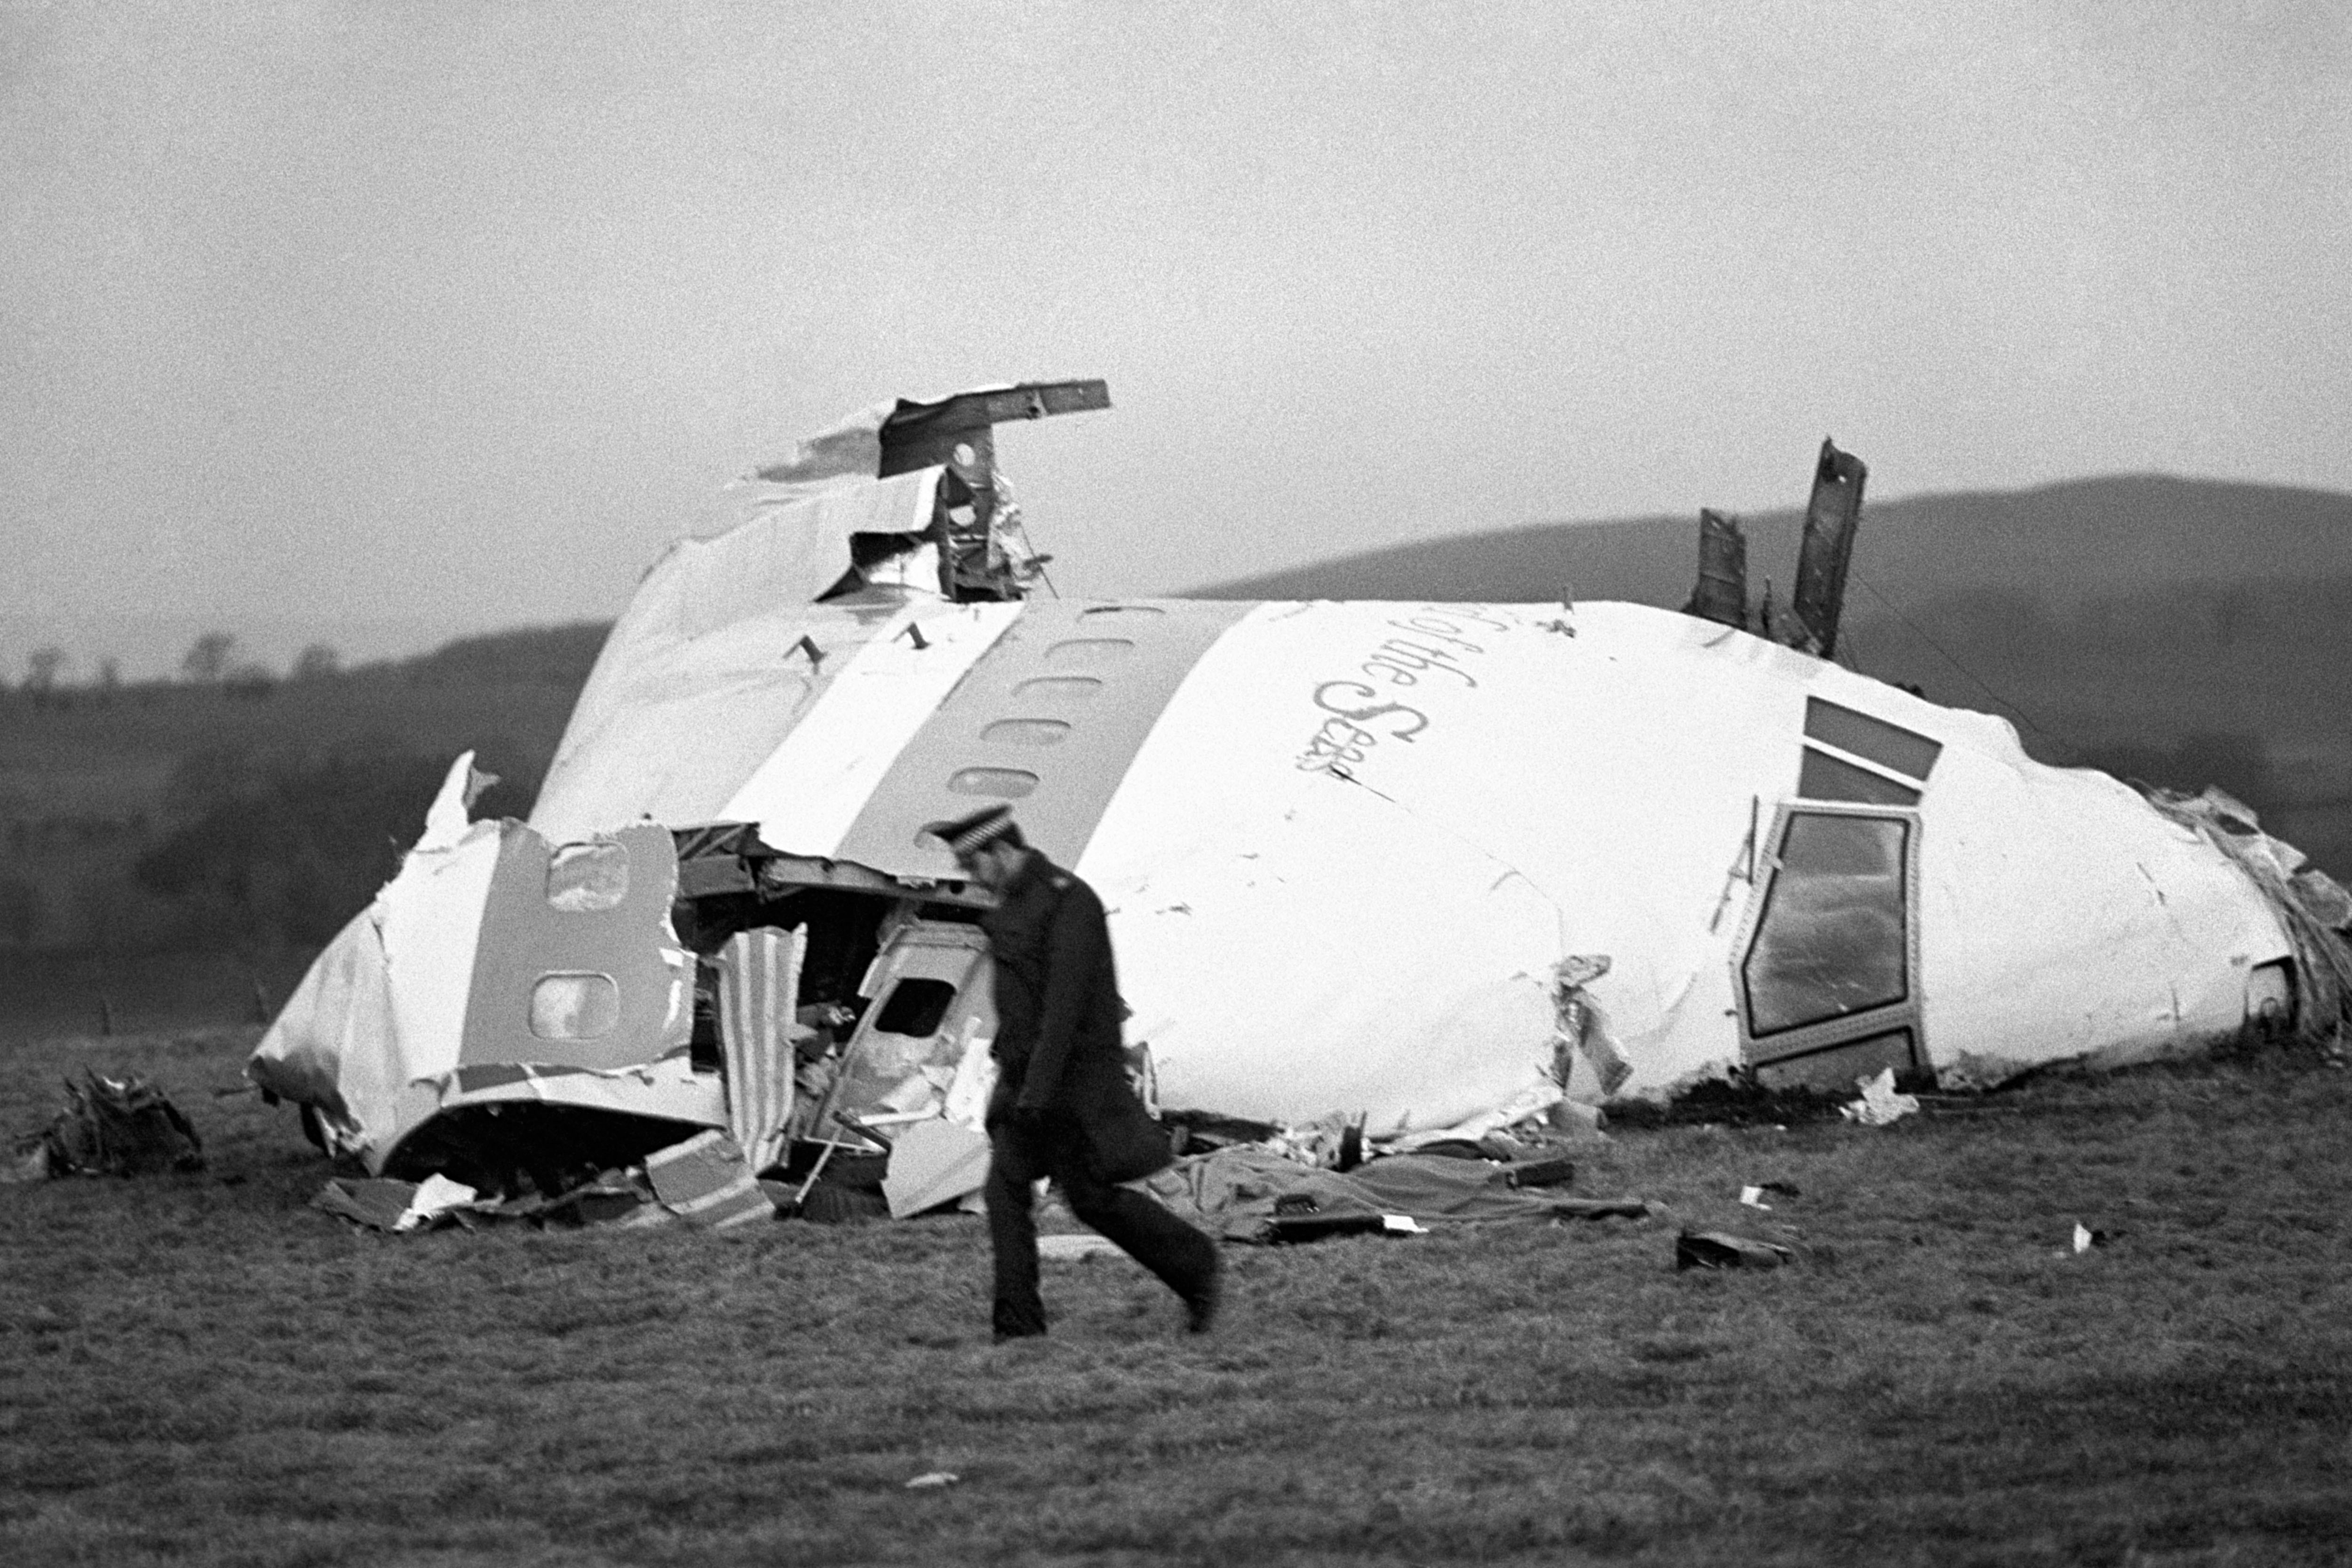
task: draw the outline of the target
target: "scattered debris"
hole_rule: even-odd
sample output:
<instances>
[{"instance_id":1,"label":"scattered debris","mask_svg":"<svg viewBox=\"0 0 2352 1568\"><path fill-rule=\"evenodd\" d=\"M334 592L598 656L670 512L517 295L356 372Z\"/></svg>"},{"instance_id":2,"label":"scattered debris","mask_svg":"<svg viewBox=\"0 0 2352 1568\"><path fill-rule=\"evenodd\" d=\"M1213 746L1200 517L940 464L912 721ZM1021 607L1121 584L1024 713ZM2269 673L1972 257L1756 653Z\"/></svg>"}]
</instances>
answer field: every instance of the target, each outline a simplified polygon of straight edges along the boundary
<instances>
[{"instance_id":1,"label":"scattered debris","mask_svg":"<svg viewBox=\"0 0 2352 1568\"><path fill-rule=\"evenodd\" d=\"M1445 1128L1392 1135L1377 1141L1382 1152L1392 1154L1419 1152L1432 1145L1447 1142L1482 1143L1487 1137L1553 1120L1549 1113L1567 1103L1565 1092L1558 1082L1544 1080L1523 1089L1499 1105Z\"/></svg>"},{"instance_id":2,"label":"scattered debris","mask_svg":"<svg viewBox=\"0 0 2352 1568\"><path fill-rule=\"evenodd\" d=\"M957 1484L961 1478L955 1472L940 1471L932 1471L912 1478L904 1484L906 1489L916 1489L942 1488Z\"/></svg>"},{"instance_id":3,"label":"scattered debris","mask_svg":"<svg viewBox=\"0 0 2352 1568\"><path fill-rule=\"evenodd\" d=\"M647 1157L643 1165L604 1171L553 1194L529 1193L504 1200L436 1173L420 1184L388 1178L331 1178L311 1200L311 1206L373 1230L406 1234L490 1223L526 1223L541 1226L609 1226L639 1228L681 1224L703 1229L731 1229L776 1217L777 1205L751 1172L731 1136L708 1131Z\"/></svg>"},{"instance_id":4,"label":"scattered debris","mask_svg":"<svg viewBox=\"0 0 2352 1568\"><path fill-rule=\"evenodd\" d=\"M1775 1268L1794 1259L1794 1250L1784 1246L1726 1233L1685 1231L1676 1237L1675 1264L1677 1271L1694 1268L1739 1268L1762 1269Z\"/></svg>"},{"instance_id":5,"label":"scattered debris","mask_svg":"<svg viewBox=\"0 0 2352 1568\"><path fill-rule=\"evenodd\" d=\"M1564 1156L1536 1157L1508 1165L1495 1173L1491 1179L1513 1189L1524 1189L1567 1185L1572 1180L1574 1169L1572 1162Z\"/></svg>"},{"instance_id":6,"label":"scattered debris","mask_svg":"<svg viewBox=\"0 0 2352 1568\"><path fill-rule=\"evenodd\" d=\"M1873 1079L1856 1080L1864 1098L1841 1107L1841 1115L1867 1126L1883 1126L1919 1110L1919 1100L1912 1095L1895 1092L1894 1068L1888 1067Z\"/></svg>"},{"instance_id":7,"label":"scattered debris","mask_svg":"<svg viewBox=\"0 0 2352 1568\"><path fill-rule=\"evenodd\" d=\"M1602 1097L1614 1095L1633 1074L1633 1066L1614 1041L1588 988L1609 973L1612 962L1608 954L1566 956L1555 965L1553 974L1555 1022L1553 1079L1564 1090L1570 1080L1575 1058L1580 1054L1597 1075Z\"/></svg>"},{"instance_id":8,"label":"scattered debris","mask_svg":"<svg viewBox=\"0 0 2352 1568\"><path fill-rule=\"evenodd\" d=\"M892 1218L902 1218L949 1205L982 1188L989 1170L990 1142L985 1133L952 1121L935 1120L909 1124L898 1133L891 1148L882 1188Z\"/></svg>"},{"instance_id":9,"label":"scattered debris","mask_svg":"<svg viewBox=\"0 0 2352 1568\"><path fill-rule=\"evenodd\" d=\"M1795 1184L1779 1180L1767 1180L1757 1184L1743 1185L1739 1199L1741 1205L1769 1211L1772 1205L1762 1201L1767 1194L1792 1198L1801 1195L1801 1191Z\"/></svg>"},{"instance_id":10,"label":"scattered debris","mask_svg":"<svg viewBox=\"0 0 2352 1568\"><path fill-rule=\"evenodd\" d=\"M710 1130L648 1157L644 1167L657 1200L667 1208L697 1228L722 1230L774 1220L777 1209L760 1186L740 1146L728 1133Z\"/></svg>"},{"instance_id":11,"label":"scattered debris","mask_svg":"<svg viewBox=\"0 0 2352 1568\"><path fill-rule=\"evenodd\" d=\"M1777 1128L1835 1120L1841 1110L1840 1091L1797 1084L1766 1087L1743 1075L1702 1080L1669 1101L1622 1098L1609 1101L1605 1111L1611 1127L1648 1130L1682 1126L1770 1127Z\"/></svg>"},{"instance_id":12,"label":"scattered debris","mask_svg":"<svg viewBox=\"0 0 2352 1568\"><path fill-rule=\"evenodd\" d=\"M1121 1250L1106 1237L1088 1232L1076 1232L1045 1236L1037 1237L1037 1251L1041 1259L1052 1261L1074 1261L1099 1256L1118 1255Z\"/></svg>"},{"instance_id":13,"label":"scattered debris","mask_svg":"<svg viewBox=\"0 0 2352 1568\"><path fill-rule=\"evenodd\" d=\"M1302 1165L1266 1147L1241 1143L1187 1157L1145 1183L1146 1190L1173 1211L1226 1239L1255 1243L1300 1241L1353 1233L1412 1234L1388 1222L1392 1215L1419 1225L1644 1216L1649 1209L1639 1200L1596 1200L1515 1185L1501 1177L1510 1168L1480 1160L1417 1153L1378 1157L1346 1173Z\"/></svg>"},{"instance_id":14,"label":"scattered debris","mask_svg":"<svg viewBox=\"0 0 2352 1568\"><path fill-rule=\"evenodd\" d=\"M445 1215L474 1204L478 1196L476 1189L435 1173L419 1184L404 1208L391 1226L395 1232L405 1232L429 1226Z\"/></svg>"},{"instance_id":15,"label":"scattered debris","mask_svg":"<svg viewBox=\"0 0 2352 1568\"><path fill-rule=\"evenodd\" d=\"M500 1209L501 1217L520 1218L544 1226L577 1228L592 1226L609 1226L620 1228L653 1228L670 1223L671 1213L659 1205L640 1170L607 1170L587 1183L536 1205L528 1198Z\"/></svg>"},{"instance_id":16,"label":"scattered debris","mask_svg":"<svg viewBox=\"0 0 2352 1568\"><path fill-rule=\"evenodd\" d=\"M0 1179L20 1182L78 1174L142 1175L202 1170L205 1163L199 1137L191 1122L163 1092L136 1075L115 1080L86 1068L82 1083L65 1080L68 1102L38 1137L17 1149L0 1173Z\"/></svg>"},{"instance_id":17,"label":"scattered debris","mask_svg":"<svg viewBox=\"0 0 2352 1568\"><path fill-rule=\"evenodd\" d=\"M2072 1238L2072 1253L2079 1255L2095 1247L2104 1247L2112 1243L2117 1233L2087 1227L2077 1222Z\"/></svg>"},{"instance_id":18,"label":"scattered debris","mask_svg":"<svg viewBox=\"0 0 2352 1568\"><path fill-rule=\"evenodd\" d=\"M407 1213L417 1191L417 1184L388 1178L369 1179L331 1178L311 1201L311 1206L365 1227L392 1232Z\"/></svg>"}]
</instances>

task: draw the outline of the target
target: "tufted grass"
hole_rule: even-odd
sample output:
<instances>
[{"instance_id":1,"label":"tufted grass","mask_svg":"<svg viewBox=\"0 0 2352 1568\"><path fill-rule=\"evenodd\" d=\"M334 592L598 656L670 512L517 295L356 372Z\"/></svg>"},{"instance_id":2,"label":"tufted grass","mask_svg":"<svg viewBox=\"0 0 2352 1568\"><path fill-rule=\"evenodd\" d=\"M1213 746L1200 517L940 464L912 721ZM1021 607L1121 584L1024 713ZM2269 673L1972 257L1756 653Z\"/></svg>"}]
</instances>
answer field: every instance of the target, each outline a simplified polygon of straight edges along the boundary
<instances>
[{"instance_id":1,"label":"tufted grass","mask_svg":"<svg viewBox=\"0 0 2352 1568\"><path fill-rule=\"evenodd\" d=\"M1233 1306L1219 1333L1184 1337L1172 1300L1120 1258L1047 1266L1054 1338L1000 1349L986 1335L984 1229L970 1218L838 1228L784 1224L728 1240L667 1232L361 1234L303 1206L327 1173L284 1110L209 1092L233 1083L251 1031L16 1047L0 1080L0 1131L32 1131L58 1102L58 1079L85 1061L162 1081L208 1138L205 1174L0 1188L0 1562L65 1564L1107 1563L2200 1563L2344 1561L2352 1549L2352 1081L2280 1052L2093 1079L2051 1078L1875 1131L1836 1123L1622 1132L1581 1164L1575 1191L1652 1199L1659 1217L1227 1251ZM1801 1261L1773 1273L1675 1273L1673 1237L1681 1225L1734 1229L1795 1247ZM1800 1188L1764 1214L1736 1204L1738 1186L1771 1179ZM2077 1221L2114 1238L2080 1256L2068 1244ZM907 1479L939 1469L957 1484L910 1491Z\"/></svg>"}]
</instances>

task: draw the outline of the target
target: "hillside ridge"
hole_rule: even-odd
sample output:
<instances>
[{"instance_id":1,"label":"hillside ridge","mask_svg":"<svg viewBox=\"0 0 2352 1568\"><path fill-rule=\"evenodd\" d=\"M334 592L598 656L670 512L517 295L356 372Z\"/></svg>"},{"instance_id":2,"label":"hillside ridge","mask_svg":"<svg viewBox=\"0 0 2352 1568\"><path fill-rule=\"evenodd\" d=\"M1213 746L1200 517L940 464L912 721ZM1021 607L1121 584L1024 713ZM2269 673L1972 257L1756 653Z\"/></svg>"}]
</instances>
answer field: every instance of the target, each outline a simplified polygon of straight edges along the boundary
<instances>
[{"instance_id":1,"label":"hillside ridge","mask_svg":"<svg viewBox=\"0 0 2352 1568\"><path fill-rule=\"evenodd\" d=\"M2020 490L1960 490L1865 500L1853 569L1856 576L1926 599L1995 589L2036 600L2078 601L2175 584L2216 585L2352 575L2352 495L2314 489L2152 473L2060 480ZM1193 588L1186 595L1209 598L1527 598L1530 582L1573 589L1575 596L1679 605L1694 581L1697 507L1685 514L1549 521L1382 547ZM1796 505L1736 513L1748 536L1751 590L1792 580L1802 509Z\"/></svg>"}]
</instances>

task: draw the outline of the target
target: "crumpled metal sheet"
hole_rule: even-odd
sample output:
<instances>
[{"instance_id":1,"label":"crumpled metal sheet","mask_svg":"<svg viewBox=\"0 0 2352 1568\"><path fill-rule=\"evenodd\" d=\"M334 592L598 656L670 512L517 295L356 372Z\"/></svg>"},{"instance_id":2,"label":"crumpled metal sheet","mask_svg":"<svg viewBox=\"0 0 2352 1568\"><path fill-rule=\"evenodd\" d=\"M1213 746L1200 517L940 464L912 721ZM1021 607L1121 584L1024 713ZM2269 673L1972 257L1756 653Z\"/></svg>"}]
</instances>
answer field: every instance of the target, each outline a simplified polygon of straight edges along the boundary
<instances>
[{"instance_id":1,"label":"crumpled metal sheet","mask_svg":"<svg viewBox=\"0 0 2352 1568\"><path fill-rule=\"evenodd\" d=\"M2352 915L2352 895L2315 868L2294 847L2262 831L2256 813L2222 790L2210 786L2199 795L2187 796L2162 790L2147 791L2150 805L2166 817L2195 832L2244 873L2273 910L2294 944L2296 1036L2307 1045L2340 1045L2352 1032L2352 946L2340 932Z\"/></svg>"}]
</instances>

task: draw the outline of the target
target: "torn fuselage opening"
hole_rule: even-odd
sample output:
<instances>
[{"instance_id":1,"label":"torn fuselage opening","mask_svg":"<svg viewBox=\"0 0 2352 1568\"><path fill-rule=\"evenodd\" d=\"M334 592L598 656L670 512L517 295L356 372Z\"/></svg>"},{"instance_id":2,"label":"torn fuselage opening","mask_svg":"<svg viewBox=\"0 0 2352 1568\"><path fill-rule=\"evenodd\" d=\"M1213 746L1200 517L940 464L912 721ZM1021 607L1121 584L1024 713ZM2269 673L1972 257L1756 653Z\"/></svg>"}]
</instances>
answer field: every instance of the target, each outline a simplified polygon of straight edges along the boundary
<instances>
[{"instance_id":1,"label":"torn fuselage opening","mask_svg":"<svg viewBox=\"0 0 2352 1568\"><path fill-rule=\"evenodd\" d=\"M724 826L679 833L681 875L672 924L697 961L693 1060L714 1070L743 1058L726 1036L768 1029L783 1037L775 1070L788 1077L774 1162L788 1170L805 1166L829 1144L862 1150L873 1145L835 1114L891 1124L945 1114L959 1068L993 1037L986 948L975 923L994 898L971 883L895 878L850 862L776 853L748 826ZM747 935L793 941L799 955L790 996L770 996L763 1017L728 1016L726 954Z\"/></svg>"},{"instance_id":2,"label":"torn fuselage opening","mask_svg":"<svg viewBox=\"0 0 2352 1568\"><path fill-rule=\"evenodd\" d=\"M511 1198L562 1195L594 1180L604 1172L641 1163L646 1155L683 1141L701 1130L695 1124L609 1110L530 1101L465 1104L443 1110L404 1139L383 1167L383 1175L409 1181L437 1173L485 1194Z\"/></svg>"}]
</instances>

